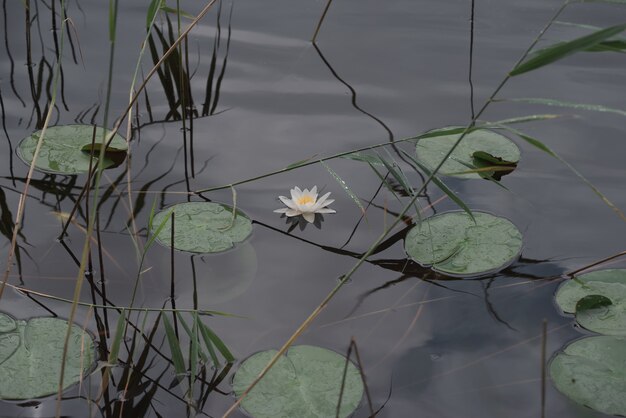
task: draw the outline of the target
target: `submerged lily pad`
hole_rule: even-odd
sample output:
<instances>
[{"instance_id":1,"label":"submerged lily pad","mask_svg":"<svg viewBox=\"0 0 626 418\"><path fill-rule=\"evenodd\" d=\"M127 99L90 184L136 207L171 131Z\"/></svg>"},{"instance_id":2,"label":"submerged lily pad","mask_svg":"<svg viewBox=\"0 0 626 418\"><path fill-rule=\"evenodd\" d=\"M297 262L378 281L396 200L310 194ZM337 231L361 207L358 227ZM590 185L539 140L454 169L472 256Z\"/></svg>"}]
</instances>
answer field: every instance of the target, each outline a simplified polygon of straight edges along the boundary
<instances>
[{"instance_id":1,"label":"submerged lily pad","mask_svg":"<svg viewBox=\"0 0 626 418\"><path fill-rule=\"evenodd\" d=\"M72 175L88 172L90 163L90 152L93 136L93 125L65 125L49 127L46 132L35 166L37 170L48 173ZM124 158L127 150L127 144L124 138L116 133L105 152L104 167L107 168L119 164L120 160ZM17 149L17 155L28 164L31 164L41 132L37 131L22 140ZM96 130L94 156L93 165L97 164L97 156L103 136L109 134L109 130L98 127Z\"/></svg>"},{"instance_id":2,"label":"submerged lily pad","mask_svg":"<svg viewBox=\"0 0 626 418\"><path fill-rule=\"evenodd\" d=\"M412 259L424 266L430 266L436 271L459 276L471 276L484 274L501 269L511 264L518 256L522 247L522 236L516 226L506 219L482 212L472 212L476 222L465 212L447 212L425 219L409 231L405 239L405 250Z\"/></svg>"},{"instance_id":3,"label":"submerged lily pad","mask_svg":"<svg viewBox=\"0 0 626 418\"><path fill-rule=\"evenodd\" d=\"M626 269L608 269L596 271L578 276L563 283L559 288L555 297L557 304L566 313L575 313L577 322L586 329L603 334L626 336ZM592 296L595 296L595 300L600 303L589 304L593 301ZM588 303L582 304L583 300Z\"/></svg>"},{"instance_id":4,"label":"submerged lily pad","mask_svg":"<svg viewBox=\"0 0 626 418\"><path fill-rule=\"evenodd\" d=\"M171 247L171 213L174 212L175 226L174 248L178 250L196 253L211 253L220 252L232 248L235 244L243 241L251 234L252 228L251 220L242 212L237 209L234 220L231 206L210 202L187 202L174 205L156 214L151 225L154 233L165 219L164 226L157 236L157 241L166 246Z\"/></svg>"},{"instance_id":5,"label":"submerged lily pad","mask_svg":"<svg viewBox=\"0 0 626 418\"><path fill-rule=\"evenodd\" d=\"M319 347L303 345L292 347L273 367L267 374L243 400L241 405L244 410L255 418L318 418L335 417L337 405L339 401L341 385L346 358L338 353ZM254 354L244 361L233 377L233 388L237 398L243 393L275 354L275 349ZM340 417L349 416L360 404L364 389L359 370L349 361L344 389L341 401Z\"/></svg>"},{"instance_id":6,"label":"submerged lily pad","mask_svg":"<svg viewBox=\"0 0 626 418\"><path fill-rule=\"evenodd\" d=\"M626 360L626 339L608 336L597 336L578 340L565 347L563 351L555 356L550 365L550 375L557 389L574 401L606 414L626 416Z\"/></svg>"},{"instance_id":7,"label":"submerged lily pad","mask_svg":"<svg viewBox=\"0 0 626 418\"><path fill-rule=\"evenodd\" d=\"M467 134L444 163L438 173L450 176L472 179L478 179L491 176L497 179L515 168L520 158L520 151L516 144L506 137L502 135L486 129L478 129ZM460 134L421 138L416 145L416 151L417 159L431 171L435 170L445 156L454 145L460 136ZM495 167L494 169L480 172L466 172L473 170L487 168Z\"/></svg>"},{"instance_id":8,"label":"submerged lily pad","mask_svg":"<svg viewBox=\"0 0 626 418\"><path fill-rule=\"evenodd\" d=\"M0 324L16 324L11 330L4 326L0 332L0 399L25 400L46 396L57 393L60 375L64 343L68 325L68 321L50 317L33 318L27 321L15 320L6 314L0 313ZM64 378L64 389L76 384L87 374L94 364L94 346L92 336L76 325L72 325L72 331L69 342Z\"/></svg>"}]
</instances>

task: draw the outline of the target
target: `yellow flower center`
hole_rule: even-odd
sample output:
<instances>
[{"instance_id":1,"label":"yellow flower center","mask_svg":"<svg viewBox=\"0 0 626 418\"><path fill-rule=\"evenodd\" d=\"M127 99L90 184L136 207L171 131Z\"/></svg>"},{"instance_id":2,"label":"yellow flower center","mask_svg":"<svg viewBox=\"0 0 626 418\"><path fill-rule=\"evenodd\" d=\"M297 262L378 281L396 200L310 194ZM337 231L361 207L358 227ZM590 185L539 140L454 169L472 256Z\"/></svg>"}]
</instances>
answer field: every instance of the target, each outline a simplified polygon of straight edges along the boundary
<instances>
[{"instance_id":1,"label":"yellow flower center","mask_svg":"<svg viewBox=\"0 0 626 418\"><path fill-rule=\"evenodd\" d=\"M313 203L314 201L313 197L312 197L308 195L304 195L306 196L302 196L298 199L297 200L297 204L302 205L310 203Z\"/></svg>"}]
</instances>

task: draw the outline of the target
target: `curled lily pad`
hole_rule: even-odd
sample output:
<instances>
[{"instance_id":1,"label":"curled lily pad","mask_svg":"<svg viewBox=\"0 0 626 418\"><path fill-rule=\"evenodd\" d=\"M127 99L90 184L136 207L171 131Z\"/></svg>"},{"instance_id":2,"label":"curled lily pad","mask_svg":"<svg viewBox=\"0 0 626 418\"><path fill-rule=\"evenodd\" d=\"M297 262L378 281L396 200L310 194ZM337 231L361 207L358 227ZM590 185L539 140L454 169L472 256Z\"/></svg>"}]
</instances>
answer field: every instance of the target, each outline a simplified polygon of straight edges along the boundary
<instances>
[{"instance_id":1,"label":"curled lily pad","mask_svg":"<svg viewBox=\"0 0 626 418\"><path fill-rule=\"evenodd\" d=\"M555 299L560 308L566 313L574 313L579 324L588 330L608 335L615 335L626 336L626 269L609 269L596 271L578 276L563 283L557 291Z\"/></svg>"},{"instance_id":2,"label":"curled lily pad","mask_svg":"<svg viewBox=\"0 0 626 418\"><path fill-rule=\"evenodd\" d=\"M68 322L59 318L44 317L34 318L27 321L15 320L16 327L8 331L0 331L0 399L24 400L42 397L57 393L60 376L64 345ZM93 368L95 355L92 336L73 324L65 363L64 390L77 383ZM12 318L0 313L0 320L4 321L5 317Z\"/></svg>"},{"instance_id":3,"label":"curled lily pad","mask_svg":"<svg viewBox=\"0 0 626 418\"><path fill-rule=\"evenodd\" d=\"M510 265L518 256L522 247L522 236L518 229L511 222L506 219L482 212L473 212L475 222L466 212L447 212L425 219L409 231L405 239L405 250L412 259L424 266L431 266L433 270L448 274L462 276L471 276L484 274L496 271Z\"/></svg>"},{"instance_id":4,"label":"curled lily pad","mask_svg":"<svg viewBox=\"0 0 626 418\"><path fill-rule=\"evenodd\" d=\"M596 336L577 340L567 346L552 359L550 366L550 375L557 389L574 401L606 414L626 416L626 350L626 339L612 336Z\"/></svg>"},{"instance_id":5,"label":"curled lily pad","mask_svg":"<svg viewBox=\"0 0 626 418\"><path fill-rule=\"evenodd\" d=\"M35 166L37 170L47 173L73 175L87 172L89 170L91 149L93 134L93 125L64 125L49 127L46 131ZM127 144L124 138L116 133L105 151L104 167L108 168L119 164L125 157L127 150ZM31 165L41 131L37 131L22 140L17 149L18 156L29 165ZM104 135L108 135L110 131L97 126L95 137L94 155L99 154L100 144ZM92 163L97 165L97 155Z\"/></svg>"},{"instance_id":6,"label":"curled lily pad","mask_svg":"<svg viewBox=\"0 0 626 418\"><path fill-rule=\"evenodd\" d=\"M251 234L252 228L251 220L242 212L237 209L233 217L233 210L230 206L211 202L187 202L174 205L156 214L151 225L154 233L162 223L163 227L157 235L157 241L166 246L171 247L171 214L174 213L174 225L175 231L174 248L178 250L196 253L211 253L220 252L232 248L235 244L243 241Z\"/></svg>"},{"instance_id":7,"label":"curled lily pad","mask_svg":"<svg viewBox=\"0 0 626 418\"><path fill-rule=\"evenodd\" d=\"M445 175L463 178L476 179L491 177L498 179L503 175L512 171L520 160L520 151L516 144L506 137L498 133L484 129L476 129L467 134L444 163L438 173ZM421 138L416 145L416 152L417 158L428 170L433 171L440 163L459 138L461 134L454 134L441 136Z\"/></svg>"},{"instance_id":8,"label":"curled lily pad","mask_svg":"<svg viewBox=\"0 0 626 418\"><path fill-rule=\"evenodd\" d=\"M292 347L270 370L267 374L250 392L242 401L242 408L254 418L312 418L335 417L337 405L339 401L344 368L346 363L346 358L338 353L319 347L303 345ZM244 361L233 377L233 388L236 396L240 396L248 387L275 354L275 349L254 354ZM360 404L364 389L359 370L349 361L344 389L341 399L340 417L349 416Z\"/></svg>"}]
</instances>

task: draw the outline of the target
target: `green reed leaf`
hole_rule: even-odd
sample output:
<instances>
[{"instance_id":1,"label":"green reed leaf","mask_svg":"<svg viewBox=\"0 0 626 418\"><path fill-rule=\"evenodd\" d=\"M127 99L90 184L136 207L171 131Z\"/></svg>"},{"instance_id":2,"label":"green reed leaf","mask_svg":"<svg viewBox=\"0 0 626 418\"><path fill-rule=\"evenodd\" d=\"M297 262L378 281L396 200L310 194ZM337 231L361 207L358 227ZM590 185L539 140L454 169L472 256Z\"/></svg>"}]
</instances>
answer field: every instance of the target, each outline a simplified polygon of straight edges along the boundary
<instances>
[{"instance_id":1,"label":"green reed leaf","mask_svg":"<svg viewBox=\"0 0 626 418\"><path fill-rule=\"evenodd\" d=\"M514 98L512 99L508 99L496 100L498 101L515 102L519 102L532 104L536 104L559 107L569 108L592 111L615 113L626 117L626 110L617 109L595 104L589 104L570 102L546 98Z\"/></svg>"},{"instance_id":2,"label":"green reed leaf","mask_svg":"<svg viewBox=\"0 0 626 418\"><path fill-rule=\"evenodd\" d=\"M200 332L208 348L209 344L212 343L218 350L228 363L232 363L235 359L235 358L222 340L206 325L201 321L198 322Z\"/></svg>"},{"instance_id":3,"label":"green reed leaf","mask_svg":"<svg viewBox=\"0 0 626 418\"><path fill-rule=\"evenodd\" d=\"M400 185L408 196L413 196L415 193L414 189L411 186L406 176L399 165L392 159L393 163L390 163L383 158L379 155L380 160L392 176ZM390 154L388 153L389 157L392 158Z\"/></svg>"},{"instance_id":4,"label":"green reed leaf","mask_svg":"<svg viewBox=\"0 0 626 418\"><path fill-rule=\"evenodd\" d=\"M538 115L531 115L519 117L510 118L497 121L493 123L494 125L505 124L516 124L530 122L550 120L554 120L565 115L553 114L540 114ZM491 125L492 123L486 122L485 126Z\"/></svg>"},{"instance_id":5,"label":"green reed leaf","mask_svg":"<svg viewBox=\"0 0 626 418\"><path fill-rule=\"evenodd\" d=\"M189 19L193 19L196 17L195 16L189 13L179 9L173 8L164 5L160 7L160 9L167 13L168 13L181 16Z\"/></svg>"},{"instance_id":6,"label":"green reed leaf","mask_svg":"<svg viewBox=\"0 0 626 418\"><path fill-rule=\"evenodd\" d=\"M575 53L592 47L607 39L612 37L626 30L626 24L621 24L597 31L593 33L567 42L561 43L539 50L534 53L527 59L515 67L509 74L511 76L516 76L536 69L552 63Z\"/></svg>"},{"instance_id":7,"label":"green reed leaf","mask_svg":"<svg viewBox=\"0 0 626 418\"><path fill-rule=\"evenodd\" d=\"M176 374L179 379L186 374L186 369L184 364L184 360L181 348L180 343L170 322L166 315L163 315L163 321L165 329L166 335L170 348L172 359Z\"/></svg>"},{"instance_id":8,"label":"green reed leaf","mask_svg":"<svg viewBox=\"0 0 626 418\"><path fill-rule=\"evenodd\" d=\"M149 31L152 25L158 11L162 3L162 0L152 0L148 7L146 19L146 30Z\"/></svg>"},{"instance_id":9,"label":"green reed leaf","mask_svg":"<svg viewBox=\"0 0 626 418\"><path fill-rule=\"evenodd\" d=\"M199 318L196 312L193 316L193 323L191 335L190 354L189 362L190 372L192 382L190 386L193 387L193 381L195 378L197 371L197 367L199 354L198 335L198 327Z\"/></svg>"},{"instance_id":10,"label":"green reed leaf","mask_svg":"<svg viewBox=\"0 0 626 418\"><path fill-rule=\"evenodd\" d=\"M320 162L326 169L329 173L337 182L340 186L348 195L355 203L360 209L362 213L365 213L365 209L359 199L349 187L345 181L322 160Z\"/></svg>"},{"instance_id":11,"label":"green reed leaf","mask_svg":"<svg viewBox=\"0 0 626 418\"><path fill-rule=\"evenodd\" d=\"M124 337L124 330L126 322L125 311L123 308L118 318L116 328L109 355L108 361L110 365L114 365L117 363L118 359L121 342Z\"/></svg>"},{"instance_id":12,"label":"green reed leaf","mask_svg":"<svg viewBox=\"0 0 626 418\"><path fill-rule=\"evenodd\" d=\"M423 164L418 161L411 155L403 150L402 149L403 154L413 162L420 170L424 171L425 174L430 177L432 176L432 181L453 201L461 208L465 211L472 220L475 221L474 216L471 210L459 196L455 193L440 179L435 175Z\"/></svg>"},{"instance_id":13,"label":"green reed leaf","mask_svg":"<svg viewBox=\"0 0 626 418\"><path fill-rule=\"evenodd\" d=\"M615 211L622 220L626 221L626 215L611 201L592 183L581 173L569 163L540 141L517 130L504 125L500 127L515 134L527 142L557 159L566 166L583 182L608 206L614 211Z\"/></svg>"}]
</instances>

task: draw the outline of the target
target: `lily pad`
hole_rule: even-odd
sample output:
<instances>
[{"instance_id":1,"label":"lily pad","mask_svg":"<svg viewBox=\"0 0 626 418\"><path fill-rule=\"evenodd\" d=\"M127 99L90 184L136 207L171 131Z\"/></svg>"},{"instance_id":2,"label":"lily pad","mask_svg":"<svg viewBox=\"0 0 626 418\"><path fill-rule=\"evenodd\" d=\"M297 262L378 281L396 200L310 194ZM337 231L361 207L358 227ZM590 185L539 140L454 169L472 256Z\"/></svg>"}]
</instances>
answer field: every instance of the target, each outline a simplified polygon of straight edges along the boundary
<instances>
[{"instance_id":1,"label":"lily pad","mask_svg":"<svg viewBox=\"0 0 626 418\"><path fill-rule=\"evenodd\" d=\"M308 418L335 417L337 405L340 397L341 385L346 358L338 353L319 347L303 345L292 347L273 367L267 374L243 400L241 406L247 413L256 418ZM254 354L243 362L233 377L233 388L237 398L243 393L275 354L275 349ZM364 389L360 373L353 363L348 362L348 366L344 389L341 401L340 417L349 416L359 406Z\"/></svg>"},{"instance_id":2,"label":"lily pad","mask_svg":"<svg viewBox=\"0 0 626 418\"><path fill-rule=\"evenodd\" d=\"M211 253L220 252L232 248L235 244L243 241L251 234L252 228L251 220L241 211L236 210L236 215L233 220L233 210L230 206L211 202L187 202L174 205L156 214L152 222L153 232L165 221L164 226L157 236L157 241L166 246L171 247L171 213L174 212L175 222L174 248L178 250L196 253Z\"/></svg>"},{"instance_id":3,"label":"lily pad","mask_svg":"<svg viewBox=\"0 0 626 418\"><path fill-rule=\"evenodd\" d=\"M73 175L88 172L90 163L90 152L93 136L93 125L64 125L49 127L46 132L35 166L38 171L55 174ZM105 151L104 168L116 166L126 156L127 144L124 138L116 133ZM17 154L24 162L31 165L41 131L37 131L22 140L17 149ZM94 154L98 155L101 145L97 143L102 141L103 135L108 135L110 131L97 126L96 130ZM94 156L93 165L97 164L97 156Z\"/></svg>"},{"instance_id":4,"label":"lily pad","mask_svg":"<svg viewBox=\"0 0 626 418\"><path fill-rule=\"evenodd\" d=\"M438 172L440 174L462 178L477 179L491 176L498 178L515 168L520 159L520 151L516 144L506 137L498 133L484 129L478 129L467 134L451 154ZM432 172L440 163L459 138L460 134L421 138L416 145L417 159ZM472 170L481 169L494 166L494 170L488 170L480 172L467 172Z\"/></svg>"},{"instance_id":5,"label":"lily pad","mask_svg":"<svg viewBox=\"0 0 626 418\"><path fill-rule=\"evenodd\" d=\"M15 323L14 329L0 331L0 399L25 400L47 396L57 393L65 338L69 322L61 319L49 317L33 318L27 321L15 320L6 314L0 313L0 324ZM64 390L77 383L88 374L94 363L94 345L91 335L73 324L65 365Z\"/></svg>"},{"instance_id":6,"label":"lily pad","mask_svg":"<svg viewBox=\"0 0 626 418\"><path fill-rule=\"evenodd\" d=\"M421 265L426 266L443 273L460 276L472 276L485 274L499 270L509 265L518 257L522 247L522 235L513 223L506 219L482 212L473 212L475 222L467 213L458 211L439 214L424 220L409 231L405 239L405 250L410 257Z\"/></svg>"},{"instance_id":7,"label":"lily pad","mask_svg":"<svg viewBox=\"0 0 626 418\"><path fill-rule=\"evenodd\" d=\"M565 347L563 351L554 357L550 365L550 375L557 389L574 401L606 414L626 416L626 350L626 339L612 336L595 336L578 340Z\"/></svg>"},{"instance_id":8,"label":"lily pad","mask_svg":"<svg viewBox=\"0 0 626 418\"><path fill-rule=\"evenodd\" d=\"M626 269L608 269L596 271L578 276L563 283L557 291L555 299L559 307L566 313L574 313L579 324L588 330L603 334L626 336ZM592 301L592 296L602 303L580 303L584 301Z\"/></svg>"}]
</instances>

